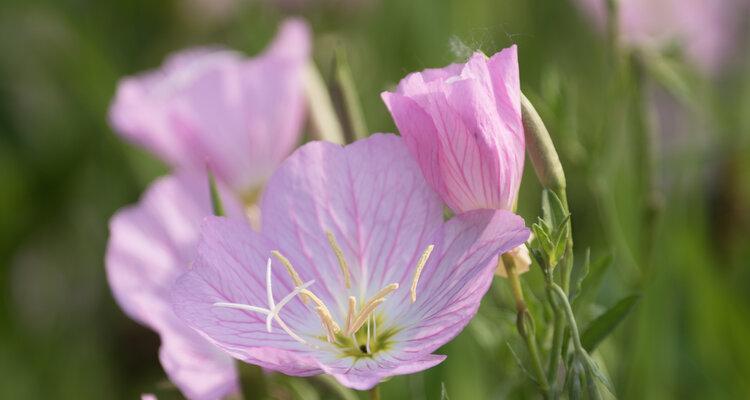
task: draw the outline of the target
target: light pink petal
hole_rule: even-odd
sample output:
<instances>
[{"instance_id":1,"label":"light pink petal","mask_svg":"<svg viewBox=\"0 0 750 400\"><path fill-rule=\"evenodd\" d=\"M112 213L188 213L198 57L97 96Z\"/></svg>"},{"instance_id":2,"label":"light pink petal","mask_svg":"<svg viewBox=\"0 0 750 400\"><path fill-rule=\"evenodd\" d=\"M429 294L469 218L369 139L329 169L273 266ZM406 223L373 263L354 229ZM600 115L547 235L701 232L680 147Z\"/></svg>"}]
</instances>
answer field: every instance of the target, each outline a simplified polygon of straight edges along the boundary
<instances>
[{"instance_id":1,"label":"light pink petal","mask_svg":"<svg viewBox=\"0 0 750 400\"><path fill-rule=\"evenodd\" d=\"M447 356L441 355L437 355L429 354L419 359L402 360L394 359L386 360L384 356L376 358L372 360L362 360L352 367L344 369L347 372L342 372L342 368L338 367L325 367L325 372L331 374L343 385L356 390L369 390L386 378L393 376L410 374L419 372L433 367L445 360Z\"/></svg>"},{"instance_id":2,"label":"light pink petal","mask_svg":"<svg viewBox=\"0 0 750 400\"><path fill-rule=\"evenodd\" d=\"M204 170L207 164L223 180L240 192L248 192L254 189L268 177L276 166L294 147L300 135L304 113L303 84L303 73L309 57L310 46L309 31L306 25L298 20L290 20L283 24L276 39L264 53L255 58L249 59L231 51L219 49L190 50L170 57L160 70L125 79L121 83L110 111L110 119L115 129L127 138L152 151L172 165L193 169Z\"/></svg>"},{"instance_id":3,"label":"light pink petal","mask_svg":"<svg viewBox=\"0 0 750 400\"><path fill-rule=\"evenodd\" d=\"M172 327L161 327L160 334L162 343L159 353L159 359L170 380L179 388L187 398L197 400L214 400L239 391L238 378L233 359L186 326L181 320L175 319L176 324Z\"/></svg>"},{"instance_id":4,"label":"light pink petal","mask_svg":"<svg viewBox=\"0 0 750 400\"><path fill-rule=\"evenodd\" d=\"M515 203L522 174L525 148L520 110L520 90L516 49L514 45L489 58L477 52L463 65L452 65L443 69L411 74L402 80L396 93L384 92L382 96L412 154L418 162L427 180L450 208L457 212L488 208L511 209Z\"/></svg>"},{"instance_id":5,"label":"light pink petal","mask_svg":"<svg viewBox=\"0 0 750 400\"><path fill-rule=\"evenodd\" d=\"M438 198L425 182L416 164L409 155L401 139L393 135L378 134L345 147L323 142L310 143L297 150L279 169L268 183L262 203L263 232L278 244L283 253L294 263L303 280L316 279L316 294L325 301L339 322L345 319L347 295L351 294L360 298L368 298L389 283L398 282L403 272L413 267L410 263L425 249L419 246L425 242L429 234L442 223L442 207ZM351 289L347 290L335 254L329 245L326 236L327 231L333 233L344 254L352 273Z\"/></svg>"},{"instance_id":6,"label":"light pink petal","mask_svg":"<svg viewBox=\"0 0 750 400\"><path fill-rule=\"evenodd\" d=\"M210 344L198 336L175 316L169 302L170 288L182 271L186 270L198 238L198 227L203 217L211 213L210 197L207 177L185 173L159 179L146 192L138 205L119 211L110 221L110 233L105 262L109 284L118 303L130 317L158 332L162 340L162 359L164 369L176 385L186 394L191 393L193 398L215 398L214 394L228 394L236 388L236 373L229 357L212 349ZM230 215L242 216L241 207L225 190L221 191L224 204ZM182 371L198 371L210 378L199 380L187 377Z\"/></svg>"},{"instance_id":7,"label":"light pink petal","mask_svg":"<svg viewBox=\"0 0 750 400\"><path fill-rule=\"evenodd\" d=\"M276 246L255 232L245 223L224 218L208 217L203 225L201 232L202 237L192 269L178 280L173 293L174 308L179 317L214 343L235 357L260 366L293 375L309 375L321 372L308 354L311 348L296 341L281 329L275 321L271 333L266 331L265 315L255 312L213 306L218 302L237 303L259 307L268 308L266 285L266 263ZM306 308L299 298L295 298L281 311L281 317L295 333L312 342L323 331L314 313ZM272 283L277 302L294 288L293 282L282 265L276 263L272 267Z\"/></svg>"},{"instance_id":8,"label":"light pink petal","mask_svg":"<svg viewBox=\"0 0 750 400\"><path fill-rule=\"evenodd\" d=\"M436 247L424 268L417 286L417 301L411 304L407 293L400 293L384 305L388 311L394 314L390 319L403 328L394 339L398 343L397 350L404 359L410 354L417 358L430 353L456 336L476 313L481 299L489 287L496 264L489 262L499 254L510 250L528 240L529 231L520 217L503 210L477 210L456 216L435 233L430 240Z\"/></svg>"}]
</instances>

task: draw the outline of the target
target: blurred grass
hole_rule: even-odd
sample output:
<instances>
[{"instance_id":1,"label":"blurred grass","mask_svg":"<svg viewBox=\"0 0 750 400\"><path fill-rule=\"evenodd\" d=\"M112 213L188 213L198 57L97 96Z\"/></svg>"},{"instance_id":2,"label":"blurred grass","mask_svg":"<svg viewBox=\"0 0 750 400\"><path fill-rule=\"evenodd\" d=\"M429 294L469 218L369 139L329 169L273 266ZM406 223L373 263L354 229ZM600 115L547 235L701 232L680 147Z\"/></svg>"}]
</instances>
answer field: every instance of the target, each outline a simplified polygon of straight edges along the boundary
<instances>
[{"instance_id":1,"label":"blurred grass","mask_svg":"<svg viewBox=\"0 0 750 400\"><path fill-rule=\"evenodd\" d=\"M701 109L686 111L673 103L670 120L662 121L657 177L666 204L656 229L653 258L642 260L641 206L644 198L637 172L642 162L633 133L632 111L624 99L612 97L607 89L615 79L603 41L568 2L465 0L370 0L342 6L324 2L297 10L311 22L316 33L315 57L323 72L330 71L336 46L346 48L371 131L395 130L378 95L409 72L457 61L451 42L492 53L515 42L519 45L523 89L535 97L555 139L566 169L579 260L588 245L594 256L612 253L615 261L597 298L599 306L581 311L583 322L627 293L644 293L635 313L599 348L621 398L750 398L750 274L746 265L750 251L750 39L738 44L736 63L714 81L700 86L696 99ZM285 13L269 2L241 2L227 15L189 11L198 1L5 0L0 8L0 194L0 398L125 399L156 388L164 378L157 359L158 337L126 318L113 302L105 281L102 258L107 236L107 219L117 208L135 201L149 182L167 169L149 156L119 140L106 125L106 111L118 78L157 66L167 53L192 45L221 44L253 54L262 48ZM514 310L504 281L497 281L476 319L456 340L441 349L450 359L427 373L395 378L383 385L383 399L439 399L442 382L452 399L535 398L535 393L513 359L510 347L524 360L526 355L514 329ZM529 168L522 190L518 211L528 219L535 218L539 205L539 189ZM527 291L539 286L540 274L535 270L525 276ZM639 269L648 263L653 270L645 280ZM534 312L541 324L543 311ZM623 121L615 117L624 108Z\"/></svg>"}]
</instances>

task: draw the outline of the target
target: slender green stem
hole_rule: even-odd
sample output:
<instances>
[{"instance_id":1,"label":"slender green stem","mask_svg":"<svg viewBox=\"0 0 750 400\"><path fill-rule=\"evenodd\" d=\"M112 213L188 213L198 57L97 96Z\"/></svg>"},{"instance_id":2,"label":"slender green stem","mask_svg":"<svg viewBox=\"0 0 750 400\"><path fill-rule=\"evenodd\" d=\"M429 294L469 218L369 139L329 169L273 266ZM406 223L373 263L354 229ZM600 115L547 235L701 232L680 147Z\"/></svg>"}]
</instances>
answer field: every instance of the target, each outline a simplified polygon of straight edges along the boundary
<instances>
[{"instance_id":1,"label":"slender green stem","mask_svg":"<svg viewBox=\"0 0 750 400\"><path fill-rule=\"evenodd\" d=\"M587 354L581 343L578 329L574 314L566 293L561 287L554 283L553 282L550 286L551 291L556 294L564 312L567 320L568 325L571 331L571 337L575 350L582 355L587 355Z\"/></svg>"},{"instance_id":2,"label":"slender green stem","mask_svg":"<svg viewBox=\"0 0 750 400\"><path fill-rule=\"evenodd\" d=\"M564 328L564 319L559 309L556 305L553 299L553 295L550 288L547 291L549 301L552 306L554 314L553 325L553 337L548 368L548 379L552 386L552 390L556 392L557 378L557 374L561 358Z\"/></svg>"},{"instance_id":3,"label":"slender green stem","mask_svg":"<svg viewBox=\"0 0 750 400\"><path fill-rule=\"evenodd\" d=\"M657 222L662 206L662 196L658 187L655 183L655 173L657 169L655 152L658 136L654 134L654 129L650 106L647 103L645 88L646 71L637 59L633 56L631 70L633 84L632 103L635 119L635 127L638 150L640 157L640 178L644 201L642 206L643 232L640 250L641 282L649 275Z\"/></svg>"},{"instance_id":4,"label":"slender green stem","mask_svg":"<svg viewBox=\"0 0 750 400\"><path fill-rule=\"evenodd\" d=\"M523 291L515 261L512 256L503 254L497 262L505 267L508 279L516 305L517 315L516 327L519 334L525 343L530 355L533 370L543 397L549 399L549 384L543 369L538 349L533 321L524 300Z\"/></svg>"},{"instance_id":5,"label":"slender green stem","mask_svg":"<svg viewBox=\"0 0 750 400\"><path fill-rule=\"evenodd\" d=\"M379 400L381 399L380 395L380 391L379 386L376 385L376 386L371 389L370 390L370 399L373 400Z\"/></svg>"}]
</instances>

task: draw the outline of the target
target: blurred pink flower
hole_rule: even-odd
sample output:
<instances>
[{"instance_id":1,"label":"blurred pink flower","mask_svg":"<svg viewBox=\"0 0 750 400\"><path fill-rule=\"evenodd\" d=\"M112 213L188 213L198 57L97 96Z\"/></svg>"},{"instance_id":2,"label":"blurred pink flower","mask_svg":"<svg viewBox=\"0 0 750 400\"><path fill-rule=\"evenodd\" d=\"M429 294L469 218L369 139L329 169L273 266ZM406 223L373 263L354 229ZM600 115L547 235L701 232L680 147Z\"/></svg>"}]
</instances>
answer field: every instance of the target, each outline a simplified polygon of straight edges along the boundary
<instances>
[{"instance_id":1,"label":"blurred pink flower","mask_svg":"<svg viewBox=\"0 0 750 400\"><path fill-rule=\"evenodd\" d=\"M708 72L715 72L727 59L731 54L734 39L737 34L741 20L743 0L618 0L619 14L619 29L622 40L628 45L655 48L676 44L681 46L688 57L702 69ZM577 0L577 2L595 22L602 31L605 27L607 19L606 0Z\"/></svg>"},{"instance_id":2,"label":"blurred pink flower","mask_svg":"<svg viewBox=\"0 0 750 400\"><path fill-rule=\"evenodd\" d=\"M443 223L442 203L427 184L399 136L379 134L344 147L326 142L311 142L300 148L282 164L267 184L261 205L263 231L257 234L244 223L224 218L210 217L204 223L193 268L177 281L173 295L175 310L184 321L232 355L247 362L292 375L332 374L342 385L361 390L369 389L386 377L422 371L441 362L445 357L431 353L457 335L474 315L491 282L494 268L489 259L524 242L529 234L521 218L505 210L473 210Z\"/></svg>"},{"instance_id":3,"label":"blurred pink flower","mask_svg":"<svg viewBox=\"0 0 750 400\"><path fill-rule=\"evenodd\" d=\"M207 48L187 51L171 56L159 70L124 79L119 85L115 99L110 110L110 119L114 128L127 139L148 149L173 166L202 171L208 165L215 174L239 193L246 194L257 188L292 150L300 137L304 113L303 75L310 53L310 34L307 25L300 20L289 20L282 25L276 39L263 54L251 59L229 50Z\"/></svg>"},{"instance_id":4,"label":"blurred pink flower","mask_svg":"<svg viewBox=\"0 0 750 400\"><path fill-rule=\"evenodd\" d=\"M488 58L478 51L464 64L454 64L441 69L429 69L408 75L399 84L395 92L383 92L382 97L411 153L418 162L428 182L440 195L447 205L457 213L478 209L513 209L523 172L525 142L521 119L519 74L516 47L512 46Z\"/></svg>"},{"instance_id":5,"label":"blurred pink flower","mask_svg":"<svg viewBox=\"0 0 750 400\"><path fill-rule=\"evenodd\" d=\"M188 269L189 260L194 256L201 220L212 212L207 177L183 173L162 178L153 183L137 205L119 211L110 221L110 234L105 261L109 284L118 303L128 316L159 333L161 340L160 361L171 381L190 399L216 399L238 391L237 375L231 358L200 336L175 315L170 304L170 289L179 275ZM224 190L221 196L228 215L242 217L242 206Z\"/></svg>"}]
</instances>

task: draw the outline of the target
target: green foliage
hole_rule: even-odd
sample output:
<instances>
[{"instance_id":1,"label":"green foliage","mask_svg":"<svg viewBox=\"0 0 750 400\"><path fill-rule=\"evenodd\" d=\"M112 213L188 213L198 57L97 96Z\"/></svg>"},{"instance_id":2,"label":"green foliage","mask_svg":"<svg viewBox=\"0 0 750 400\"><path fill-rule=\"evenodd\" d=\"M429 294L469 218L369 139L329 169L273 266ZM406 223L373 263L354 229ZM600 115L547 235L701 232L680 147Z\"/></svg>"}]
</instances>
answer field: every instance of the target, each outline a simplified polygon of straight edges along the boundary
<instances>
[{"instance_id":1,"label":"green foliage","mask_svg":"<svg viewBox=\"0 0 750 400\"><path fill-rule=\"evenodd\" d=\"M632 295L621 300L603 314L591 322L581 337L581 341L584 347L587 351L592 352L623 320L632 310L640 298L640 295Z\"/></svg>"}]
</instances>

